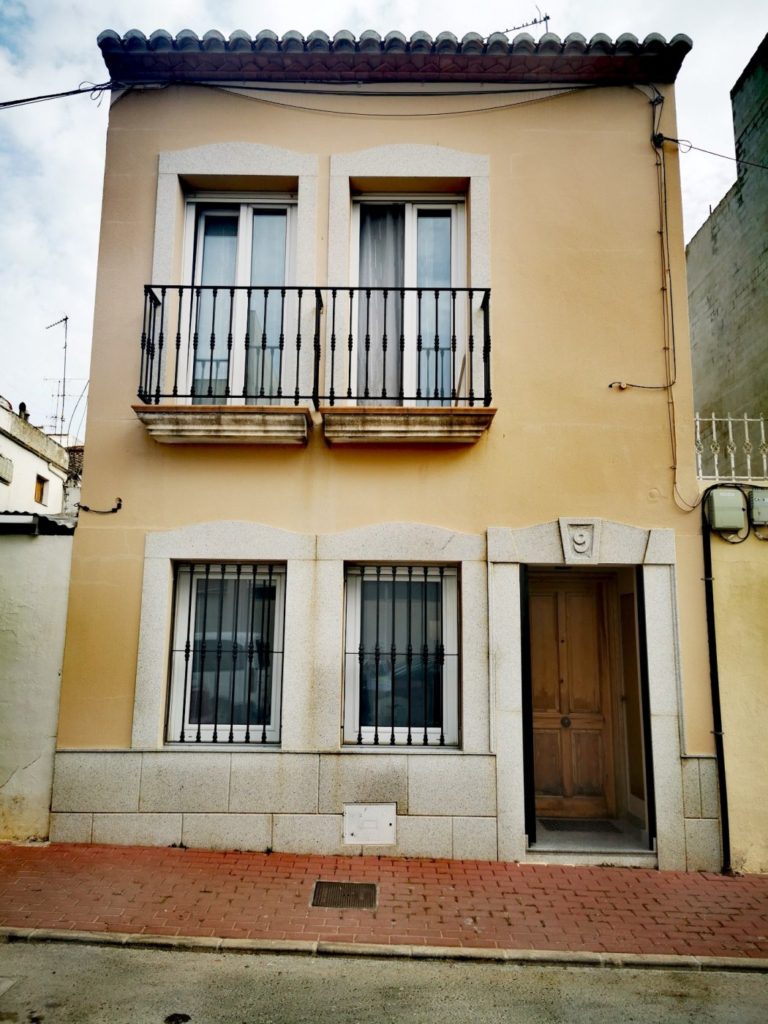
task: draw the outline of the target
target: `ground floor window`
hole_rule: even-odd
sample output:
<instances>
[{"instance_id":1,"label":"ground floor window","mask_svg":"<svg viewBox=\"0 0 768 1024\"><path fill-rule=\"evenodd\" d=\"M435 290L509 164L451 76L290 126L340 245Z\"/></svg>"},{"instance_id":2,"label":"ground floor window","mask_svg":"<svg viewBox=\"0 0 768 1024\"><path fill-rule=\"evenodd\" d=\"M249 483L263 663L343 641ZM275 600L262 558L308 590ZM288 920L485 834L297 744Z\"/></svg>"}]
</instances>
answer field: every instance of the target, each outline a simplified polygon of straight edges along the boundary
<instances>
[{"instance_id":1,"label":"ground floor window","mask_svg":"<svg viewBox=\"0 0 768 1024\"><path fill-rule=\"evenodd\" d=\"M285 566L274 564L205 563L180 563L175 566L173 624L170 672L170 691L167 739L172 742L238 743L277 743L280 738L280 701L282 680L285 589Z\"/></svg>"},{"instance_id":2,"label":"ground floor window","mask_svg":"<svg viewBox=\"0 0 768 1024\"><path fill-rule=\"evenodd\" d=\"M359 744L458 745L459 691L458 571L455 567L416 565L359 565L346 567L345 709L344 720L344 741Z\"/></svg>"}]
</instances>

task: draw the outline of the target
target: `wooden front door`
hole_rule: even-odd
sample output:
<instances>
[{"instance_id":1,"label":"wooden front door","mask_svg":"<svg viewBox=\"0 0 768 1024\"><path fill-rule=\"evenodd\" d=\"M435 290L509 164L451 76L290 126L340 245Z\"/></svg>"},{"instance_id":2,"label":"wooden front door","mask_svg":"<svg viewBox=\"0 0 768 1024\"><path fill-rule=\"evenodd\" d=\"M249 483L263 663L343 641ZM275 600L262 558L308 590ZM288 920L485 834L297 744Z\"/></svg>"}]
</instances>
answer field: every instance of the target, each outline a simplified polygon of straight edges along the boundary
<instances>
[{"instance_id":1,"label":"wooden front door","mask_svg":"<svg viewBox=\"0 0 768 1024\"><path fill-rule=\"evenodd\" d=\"M531 574L529 594L534 778L537 815L565 817L612 817L615 813L614 750L612 730L611 657L608 607L613 591L607 578L567 571L559 574Z\"/></svg>"}]
</instances>

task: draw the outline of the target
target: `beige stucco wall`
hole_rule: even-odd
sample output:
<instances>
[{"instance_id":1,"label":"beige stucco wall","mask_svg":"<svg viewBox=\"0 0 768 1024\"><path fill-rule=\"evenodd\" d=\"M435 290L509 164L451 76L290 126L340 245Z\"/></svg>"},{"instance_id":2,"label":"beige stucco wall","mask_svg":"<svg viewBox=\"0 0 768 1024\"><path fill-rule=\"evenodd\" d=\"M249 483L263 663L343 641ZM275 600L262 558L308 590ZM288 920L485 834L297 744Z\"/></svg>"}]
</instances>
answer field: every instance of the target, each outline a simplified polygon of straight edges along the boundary
<instances>
[{"instance_id":1,"label":"beige stucco wall","mask_svg":"<svg viewBox=\"0 0 768 1024\"><path fill-rule=\"evenodd\" d=\"M768 544L751 536L744 544L733 545L712 535L712 549L718 656L733 867L739 872L768 872L768 773L766 769L766 747L765 726L768 721L768 638L765 609L768 592Z\"/></svg>"},{"instance_id":2,"label":"beige stucco wall","mask_svg":"<svg viewBox=\"0 0 768 1024\"><path fill-rule=\"evenodd\" d=\"M649 141L650 109L646 95L635 89L602 89L510 104L490 112L431 117L425 112L469 110L500 102L473 97L412 100L297 98L279 106L241 95L173 89L125 96L113 106L108 144L88 423L89 454L82 501L103 508L123 497L120 514L84 520L76 537L59 735L60 748L122 748L130 745L145 532L222 519L255 521L303 533L331 533L381 521L420 522L474 534L493 526L522 527L570 515L595 516L640 526L675 529L686 753L705 754L712 750L698 518L675 505L667 396L663 390L610 390L611 380L661 384L665 378L656 158ZM227 141L271 144L317 157L314 266L319 285L326 281L331 156L390 144L429 145L488 157L490 212L489 262L492 303L494 422L479 444L468 448L332 449L325 444L318 420L306 449L162 446L150 440L131 409L138 380L142 290L152 275L158 153ZM679 492L691 502L698 492L693 475L690 380L677 157L667 154L677 359L676 408ZM425 117L349 117L350 110L411 114L424 110ZM675 136L670 103L661 130ZM313 104L339 113L312 113L299 107ZM177 237L174 258L180 267L181 245Z\"/></svg>"}]
</instances>

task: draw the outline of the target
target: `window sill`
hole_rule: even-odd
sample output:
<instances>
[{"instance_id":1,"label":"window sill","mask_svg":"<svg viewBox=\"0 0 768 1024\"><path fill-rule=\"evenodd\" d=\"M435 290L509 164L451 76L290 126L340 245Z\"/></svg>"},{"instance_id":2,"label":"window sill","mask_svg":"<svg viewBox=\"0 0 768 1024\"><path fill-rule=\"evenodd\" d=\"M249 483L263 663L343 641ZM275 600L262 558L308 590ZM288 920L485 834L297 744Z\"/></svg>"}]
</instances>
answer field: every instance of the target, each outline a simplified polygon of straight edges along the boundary
<instances>
[{"instance_id":1,"label":"window sill","mask_svg":"<svg viewBox=\"0 0 768 1024\"><path fill-rule=\"evenodd\" d=\"M331 407L325 406L320 409L326 442L333 445L398 444L402 443L464 445L475 444L489 428L497 410L483 407L473 408L460 407L446 408L412 407Z\"/></svg>"},{"instance_id":2,"label":"window sill","mask_svg":"<svg viewBox=\"0 0 768 1024\"><path fill-rule=\"evenodd\" d=\"M133 410L152 438L159 443L172 444L247 444L306 445L312 424L311 414L307 407L269 406L197 405L142 405L133 405Z\"/></svg>"},{"instance_id":3,"label":"window sill","mask_svg":"<svg viewBox=\"0 0 768 1024\"><path fill-rule=\"evenodd\" d=\"M378 756L394 756L415 755L419 756L438 755L438 756L464 754L463 750L460 745L419 744L408 745L404 743L397 743L393 745L381 743L377 745L370 743L358 744L351 741L342 742L340 749L332 753L347 755L357 755L374 754ZM478 756L490 756L485 753ZM324 751L320 753L329 753Z\"/></svg>"},{"instance_id":4,"label":"window sill","mask_svg":"<svg viewBox=\"0 0 768 1024\"><path fill-rule=\"evenodd\" d=\"M167 741L161 748L154 748L142 749L142 753L174 753L183 754L204 752L205 753L279 753L283 751L279 742L259 743L249 743L237 742L229 743L218 742L214 743L202 741L198 743L190 741L184 743Z\"/></svg>"}]
</instances>

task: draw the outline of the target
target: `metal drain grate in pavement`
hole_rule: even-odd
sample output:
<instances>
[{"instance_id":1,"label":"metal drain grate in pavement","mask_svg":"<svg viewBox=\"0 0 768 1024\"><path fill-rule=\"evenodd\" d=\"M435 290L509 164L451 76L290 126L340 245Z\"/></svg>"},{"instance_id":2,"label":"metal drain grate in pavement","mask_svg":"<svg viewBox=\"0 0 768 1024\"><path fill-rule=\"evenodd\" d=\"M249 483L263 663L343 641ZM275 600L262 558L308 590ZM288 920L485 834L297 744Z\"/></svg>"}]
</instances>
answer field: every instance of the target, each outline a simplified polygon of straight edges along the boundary
<instances>
[{"instance_id":1,"label":"metal drain grate in pavement","mask_svg":"<svg viewBox=\"0 0 768 1024\"><path fill-rule=\"evenodd\" d=\"M312 907L320 907L342 909L376 909L376 885L372 883L360 883L325 881L318 880L315 884L311 903Z\"/></svg>"},{"instance_id":2,"label":"metal drain grate in pavement","mask_svg":"<svg viewBox=\"0 0 768 1024\"><path fill-rule=\"evenodd\" d=\"M621 831L614 823L608 820L592 819L575 819L541 818L539 822L547 831L606 833L620 833Z\"/></svg>"}]
</instances>

